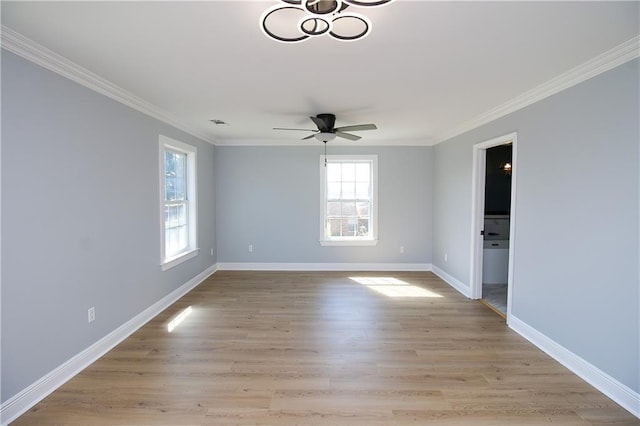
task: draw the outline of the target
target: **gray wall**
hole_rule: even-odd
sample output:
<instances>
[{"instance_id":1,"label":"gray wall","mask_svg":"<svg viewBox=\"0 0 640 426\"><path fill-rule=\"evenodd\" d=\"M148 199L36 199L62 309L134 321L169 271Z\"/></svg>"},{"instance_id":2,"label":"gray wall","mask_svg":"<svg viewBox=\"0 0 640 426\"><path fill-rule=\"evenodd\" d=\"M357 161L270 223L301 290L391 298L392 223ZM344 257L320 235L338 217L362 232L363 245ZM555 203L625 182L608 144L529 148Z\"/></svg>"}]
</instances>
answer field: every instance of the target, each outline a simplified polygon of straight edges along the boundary
<instances>
[{"instance_id":1,"label":"gray wall","mask_svg":"<svg viewBox=\"0 0 640 426\"><path fill-rule=\"evenodd\" d=\"M208 144L7 52L2 50L2 343L2 398L3 402L109 333L214 263L209 250L215 247L214 189L213 182L214 147ZM164 273L160 271L159 158L159 133L198 146L199 236L200 255ZM87 308L96 307L96 322L87 324Z\"/></svg>"},{"instance_id":2,"label":"gray wall","mask_svg":"<svg viewBox=\"0 0 640 426\"><path fill-rule=\"evenodd\" d=\"M379 242L376 247L321 247L319 243L320 212L319 187L320 157L323 151L320 143L308 142L306 147L216 147L217 228L218 232L219 262L317 263L431 263L431 251L432 147L340 147L337 141L328 145L329 154L378 154ZM248 244L253 244L253 253L248 252ZM399 247L404 245L405 253L400 255Z\"/></svg>"},{"instance_id":3,"label":"gray wall","mask_svg":"<svg viewBox=\"0 0 640 426\"><path fill-rule=\"evenodd\" d=\"M639 354L640 342L639 219L640 163L639 140L639 61L635 60L512 114L436 146L434 152L434 264L467 285L469 278L472 145L516 130L518 134L517 157L517 186L514 245L513 315L637 392L640 388ZM447 263L443 259L445 251L450 256Z\"/></svg>"}]
</instances>

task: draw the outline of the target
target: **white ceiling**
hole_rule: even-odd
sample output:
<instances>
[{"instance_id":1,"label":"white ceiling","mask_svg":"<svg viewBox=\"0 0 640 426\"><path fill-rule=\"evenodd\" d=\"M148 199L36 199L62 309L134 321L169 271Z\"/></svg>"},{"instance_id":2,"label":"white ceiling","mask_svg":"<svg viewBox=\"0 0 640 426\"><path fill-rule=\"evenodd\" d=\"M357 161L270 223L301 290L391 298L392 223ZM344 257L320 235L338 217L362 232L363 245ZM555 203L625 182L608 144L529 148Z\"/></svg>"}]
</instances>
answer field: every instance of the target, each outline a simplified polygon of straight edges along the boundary
<instances>
[{"instance_id":1,"label":"white ceiling","mask_svg":"<svg viewBox=\"0 0 640 426\"><path fill-rule=\"evenodd\" d=\"M308 117L325 111L337 114L336 126L375 122L380 129L358 133L364 138L356 144L432 144L470 120L639 35L639 2L444 2L399 0L378 8L349 8L372 19L373 32L363 40L348 43L321 36L298 44L282 44L264 37L257 23L262 12L278 1L234 1L185 2L155 1L133 2L21 2L1 1L3 24L169 113L216 144L288 144L321 143L314 140L299 142L308 133L275 131L272 127L315 128ZM216 126L208 120L221 118L228 126Z\"/></svg>"}]
</instances>

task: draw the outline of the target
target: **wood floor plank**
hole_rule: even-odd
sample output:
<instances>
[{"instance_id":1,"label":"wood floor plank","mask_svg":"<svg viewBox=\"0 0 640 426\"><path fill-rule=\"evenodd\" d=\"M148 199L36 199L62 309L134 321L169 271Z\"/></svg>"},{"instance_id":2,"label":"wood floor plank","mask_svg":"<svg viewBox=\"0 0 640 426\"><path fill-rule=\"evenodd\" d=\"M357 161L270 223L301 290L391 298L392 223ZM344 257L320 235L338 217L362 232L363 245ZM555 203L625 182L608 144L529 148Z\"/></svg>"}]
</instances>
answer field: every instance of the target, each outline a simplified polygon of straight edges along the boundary
<instances>
[{"instance_id":1,"label":"wood floor plank","mask_svg":"<svg viewBox=\"0 0 640 426\"><path fill-rule=\"evenodd\" d=\"M504 320L478 302L466 299L430 272L218 272L15 421L15 425L288 425L300 424L335 425L549 425L638 425L640 421L505 326ZM188 306L192 312L169 334L167 325ZM402 287L402 291L389 291L389 278Z\"/></svg>"}]
</instances>

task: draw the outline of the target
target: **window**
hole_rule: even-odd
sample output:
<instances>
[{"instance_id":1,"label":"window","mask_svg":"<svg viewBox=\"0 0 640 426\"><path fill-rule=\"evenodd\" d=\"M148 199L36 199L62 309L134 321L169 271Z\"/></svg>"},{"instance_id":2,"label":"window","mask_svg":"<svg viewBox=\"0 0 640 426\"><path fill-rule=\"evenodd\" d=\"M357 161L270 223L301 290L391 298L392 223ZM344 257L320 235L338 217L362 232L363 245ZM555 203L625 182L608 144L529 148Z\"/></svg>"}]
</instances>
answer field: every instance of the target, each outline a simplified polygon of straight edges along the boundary
<instances>
[{"instance_id":1,"label":"window","mask_svg":"<svg viewBox=\"0 0 640 426\"><path fill-rule=\"evenodd\" d=\"M161 219L161 260L162 270L166 270L196 256L198 252L196 238L196 155L197 151L195 147L160 135L160 175Z\"/></svg>"},{"instance_id":2,"label":"window","mask_svg":"<svg viewBox=\"0 0 640 426\"><path fill-rule=\"evenodd\" d=\"M356 155L342 156L332 155L327 157L322 156L320 161L321 185L321 234L320 241L322 245L377 245L377 155Z\"/></svg>"}]
</instances>

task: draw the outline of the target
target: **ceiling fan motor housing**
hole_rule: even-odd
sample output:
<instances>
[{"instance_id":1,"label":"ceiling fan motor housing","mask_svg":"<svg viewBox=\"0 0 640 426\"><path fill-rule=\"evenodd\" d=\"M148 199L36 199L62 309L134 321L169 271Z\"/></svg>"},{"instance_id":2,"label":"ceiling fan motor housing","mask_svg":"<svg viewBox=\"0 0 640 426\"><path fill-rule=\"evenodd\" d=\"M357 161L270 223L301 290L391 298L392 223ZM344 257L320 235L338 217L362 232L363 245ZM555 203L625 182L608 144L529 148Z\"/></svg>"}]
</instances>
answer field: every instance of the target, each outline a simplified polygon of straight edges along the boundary
<instances>
[{"instance_id":1,"label":"ceiling fan motor housing","mask_svg":"<svg viewBox=\"0 0 640 426\"><path fill-rule=\"evenodd\" d=\"M336 118L334 114L326 113L321 113L323 114L318 114L317 117L325 123L325 128L323 129L318 129L324 132L334 132L335 130L334 131L335 122Z\"/></svg>"}]
</instances>

